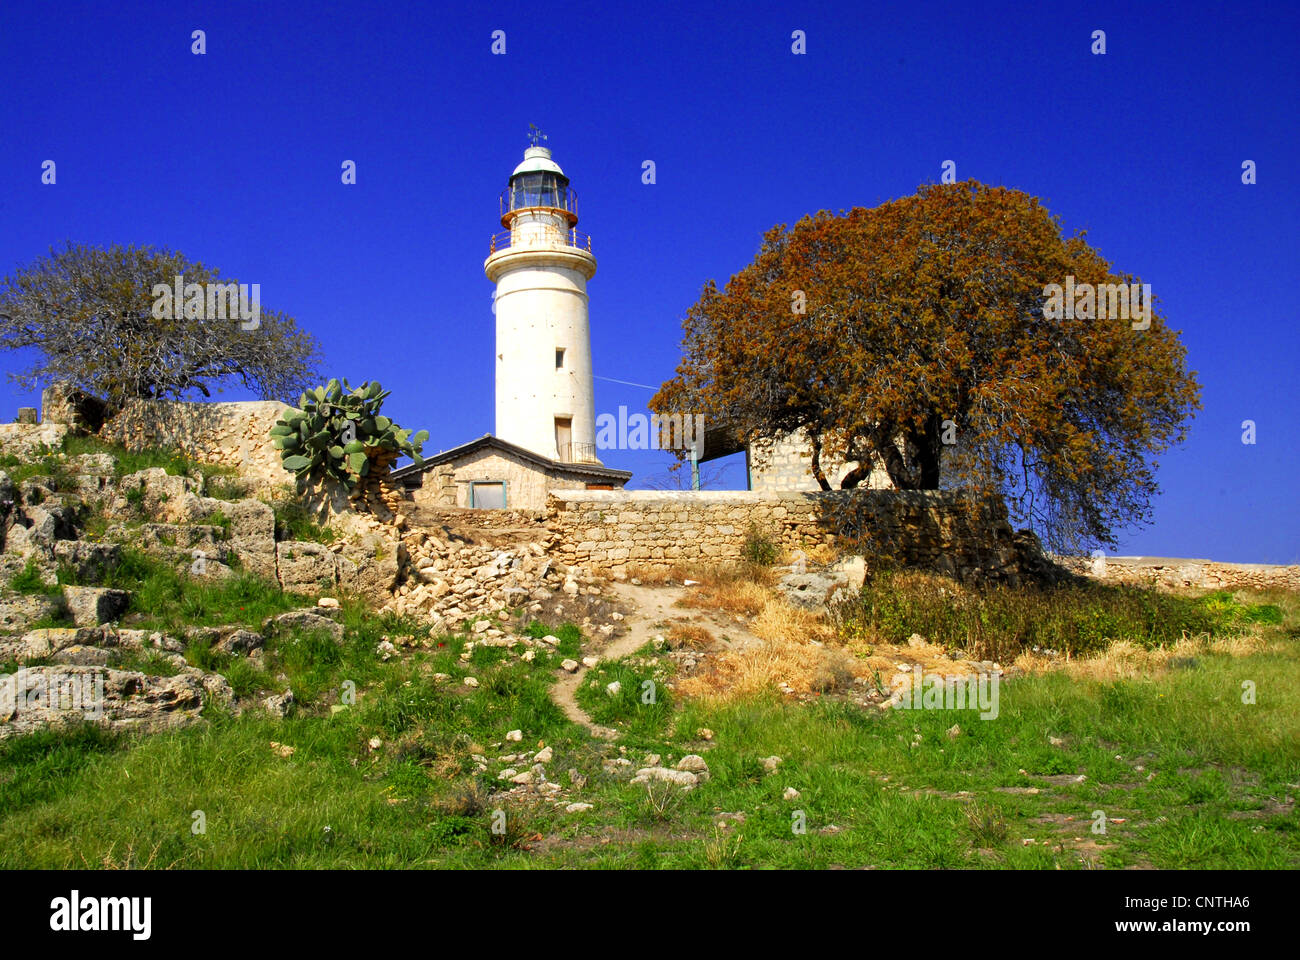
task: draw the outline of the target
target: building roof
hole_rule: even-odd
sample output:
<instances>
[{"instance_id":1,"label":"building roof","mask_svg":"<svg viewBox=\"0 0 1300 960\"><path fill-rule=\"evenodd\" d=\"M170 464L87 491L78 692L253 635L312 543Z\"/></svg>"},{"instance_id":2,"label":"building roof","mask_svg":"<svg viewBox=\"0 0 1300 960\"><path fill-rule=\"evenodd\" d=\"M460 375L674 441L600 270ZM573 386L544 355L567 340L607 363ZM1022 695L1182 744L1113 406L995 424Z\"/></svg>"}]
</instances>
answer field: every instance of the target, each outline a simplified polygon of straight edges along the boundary
<instances>
[{"instance_id":1,"label":"building roof","mask_svg":"<svg viewBox=\"0 0 1300 960\"><path fill-rule=\"evenodd\" d=\"M597 464L563 462L550 459L490 434L486 434L479 438L424 459L423 465L412 464L394 471L390 474L391 478L398 480L416 476L434 467L489 448L497 449L534 464L540 468L581 475L599 481L625 482L632 476L632 472L613 469Z\"/></svg>"}]
</instances>

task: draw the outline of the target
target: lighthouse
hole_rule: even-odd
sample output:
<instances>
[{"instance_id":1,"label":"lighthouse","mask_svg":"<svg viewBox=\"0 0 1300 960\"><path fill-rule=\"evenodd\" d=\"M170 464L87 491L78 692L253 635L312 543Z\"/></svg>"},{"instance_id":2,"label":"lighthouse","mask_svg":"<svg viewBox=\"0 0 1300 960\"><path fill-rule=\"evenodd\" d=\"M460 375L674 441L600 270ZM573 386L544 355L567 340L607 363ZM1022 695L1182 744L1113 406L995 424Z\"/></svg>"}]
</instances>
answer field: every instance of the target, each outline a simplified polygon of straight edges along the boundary
<instances>
[{"instance_id":1,"label":"lighthouse","mask_svg":"<svg viewBox=\"0 0 1300 960\"><path fill-rule=\"evenodd\" d=\"M538 144L545 137L533 128L530 144L500 197L500 222L505 231L494 236L483 270L495 287L494 308L496 320L495 399L496 437L559 463L599 465L595 443L595 417L587 287L597 268L589 236L578 231L577 197L549 149Z\"/></svg>"}]
</instances>

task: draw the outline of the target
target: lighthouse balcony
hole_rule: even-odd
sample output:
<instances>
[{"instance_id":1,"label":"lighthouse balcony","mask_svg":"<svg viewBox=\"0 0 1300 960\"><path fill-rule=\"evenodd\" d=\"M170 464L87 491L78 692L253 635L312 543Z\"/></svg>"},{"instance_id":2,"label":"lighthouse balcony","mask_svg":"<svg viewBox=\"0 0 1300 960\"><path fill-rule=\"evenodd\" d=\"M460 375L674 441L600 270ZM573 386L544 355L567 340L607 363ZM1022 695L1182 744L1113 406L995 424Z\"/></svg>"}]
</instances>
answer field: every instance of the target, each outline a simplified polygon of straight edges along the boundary
<instances>
[{"instance_id":1,"label":"lighthouse balcony","mask_svg":"<svg viewBox=\"0 0 1300 960\"><path fill-rule=\"evenodd\" d=\"M587 464L599 464L596 445L592 443L572 442L563 442L557 445L559 456L559 461L564 463Z\"/></svg>"},{"instance_id":2,"label":"lighthouse balcony","mask_svg":"<svg viewBox=\"0 0 1300 960\"><path fill-rule=\"evenodd\" d=\"M489 255L507 249L525 250L570 249L580 250L590 253L592 248L590 235L573 228L566 230L551 229L541 230L524 230L504 231L491 236Z\"/></svg>"}]
</instances>

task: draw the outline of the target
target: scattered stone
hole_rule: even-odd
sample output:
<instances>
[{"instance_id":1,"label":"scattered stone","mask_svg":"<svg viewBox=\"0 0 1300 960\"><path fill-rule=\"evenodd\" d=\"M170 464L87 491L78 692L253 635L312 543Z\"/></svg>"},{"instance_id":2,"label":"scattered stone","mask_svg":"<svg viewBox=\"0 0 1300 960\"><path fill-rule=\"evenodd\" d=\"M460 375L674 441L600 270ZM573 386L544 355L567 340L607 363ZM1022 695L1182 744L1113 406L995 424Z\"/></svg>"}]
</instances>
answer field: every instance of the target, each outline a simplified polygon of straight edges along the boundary
<instances>
[{"instance_id":1,"label":"scattered stone","mask_svg":"<svg viewBox=\"0 0 1300 960\"><path fill-rule=\"evenodd\" d=\"M561 664L562 669L570 673L574 673L579 669L579 664L575 661L571 659L565 659Z\"/></svg>"},{"instance_id":2,"label":"scattered stone","mask_svg":"<svg viewBox=\"0 0 1300 960\"><path fill-rule=\"evenodd\" d=\"M688 771L676 770L660 767L650 767L638 770L631 782L636 783L648 783L652 781L662 781L680 786L685 790L693 789L699 782L699 777L694 773Z\"/></svg>"},{"instance_id":3,"label":"scattered stone","mask_svg":"<svg viewBox=\"0 0 1300 960\"><path fill-rule=\"evenodd\" d=\"M479 685L479 680L474 677L470 676L465 678L463 682L466 687L477 688Z\"/></svg>"},{"instance_id":4,"label":"scattered stone","mask_svg":"<svg viewBox=\"0 0 1300 960\"><path fill-rule=\"evenodd\" d=\"M783 799L787 801L792 801L798 799L801 795L799 791L792 787L787 787L783 793Z\"/></svg>"},{"instance_id":5,"label":"scattered stone","mask_svg":"<svg viewBox=\"0 0 1300 960\"><path fill-rule=\"evenodd\" d=\"M512 730L507 733L505 739L511 742L520 742L522 739L522 731L518 729Z\"/></svg>"},{"instance_id":6,"label":"scattered stone","mask_svg":"<svg viewBox=\"0 0 1300 960\"><path fill-rule=\"evenodd\" d=\"M701 779L707 779L709 776L709 769L706 762L701 756L694 754L690 754L680 759L675 765L676 770L689 772L695 774Z\"/></svg>"},{"instance_id":7,"label":"scattered stone","mask_svg":"<svg viewBox=\"0 0 1300 960\"><path fill-rule=\"evenodd\" d=\"M565 812L570 814L584 812L593 809L593 804L585 802L574 802L568 804L565 808Z\"/></svg>"},{"instance_id":8,"label":"scattered stone","mask_svg":"<svg viewBox=\"0 0 1300 960\"><path fill-rule=\"evenodd\" d=\"M538 763L543 764L551 762L553 755L553 751L551 747L547 746L535 754L533 759Z\"/></svg>"},{"instance_id":9,"label":"scattered stone","mask_svg":"<svg viewBox=\"0 0 1300 960\"><path fill-rule=\"evenodd\" d=\"M714 732L708 728L699 728L697 731L697 737L702 740L707 741L712 741L714 737Z\"/></svg>"},{"instance_id":10,"label":"scattered stone","mask_svg":"<svg viewBox=\"0 0 1300 960\"><path fill-rule=\"evenodd\" d=\"M281 695L273 695L265 699L264 704L268 712L275 716L282 717L287 716L294 702L294 697L291 690L290 690Z\"/></svg>"},{"instance_id":11,"label":"scattered stone","mask_svg":"<svg viewBox=\"0 0 1300 960\"><path fill-rule=\"evenodd\" d=\"M500 780L510 780L518 775L518 771L513 768L506 768L499 773L497 777Z\"/></svg>"},{"instance_id":12,"label":"scattered stone","mask_svg":"<svg viewBox=\"0 0 1300 960\"><path fill-rule=\"evenodd\" d=\"M606 685L606 692L609 697L617 697L621 690L621 682L616 680Z\"/></svg>"},{"instance_id":13,"label":"scattered stone","mask_svg":"<svg viewBox=\"0 0 1300 960\"><path fill-rule=\"evenodd\" d=\"M948 739L955 739L962 734L961 727L957 724L955 724L945 732Z\"/></svg>"},{"instance_id":14,"label":"scattered stone","mask_svg":"<svg viewBox=\"0 0 1300 960\"><path fill-rule=\"evenodd\" d=\"M331 609L339 609L340 605L338 600L336 598L328 597L320 597L317 602L317 605L322 608Z\"/></svg>"},{"instance_id":15,"label":"scattered stone","mask_svg":"<svg viewBox=\"0 0 1300 960\"><path fill-rule=\"evenodd\" d=\"M781 757L773 755L765 758L761 758L760 762L767 774L775 773L783 761Z\"/></svg>"},{"instance_id":16,"label":"scattered stone","mask_svg":"<svg viewBox=\"0 0 1300 960\"><path fill-rule=\"evenodd\" d=\"M583 666L590 668L594 668L599 662L599 658L592 656L587 656L582 659Z\"/></svg>"}]
</instances>

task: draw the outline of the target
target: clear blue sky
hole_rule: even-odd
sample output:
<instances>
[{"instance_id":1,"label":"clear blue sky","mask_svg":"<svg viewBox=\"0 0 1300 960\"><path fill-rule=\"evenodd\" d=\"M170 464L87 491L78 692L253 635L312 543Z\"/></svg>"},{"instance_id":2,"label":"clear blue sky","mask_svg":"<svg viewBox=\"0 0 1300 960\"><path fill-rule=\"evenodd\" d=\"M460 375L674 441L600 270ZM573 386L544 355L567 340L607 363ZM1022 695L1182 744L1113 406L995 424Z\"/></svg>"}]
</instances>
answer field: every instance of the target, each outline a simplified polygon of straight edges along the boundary
<instances>
[{"instance_id":1,"label":"clear blue sky","mask_svg":"<svg viewBox=\"0 0 1300 960\"><path fill-rule=\"evenodd\" d=\"M64 241L165 245L261 288L264 305L291 313L324 344L327 375L382 379L399 423L432 432L427 451L450 447L493 430L493 318L482 263L497 222L497 199L536 122L577 190L600 268L589 288L596 375L655 386L673 374L682 318L707 278L723 282L752 259L764 229L817 210L867 206L913 192L953 159L959 175L1034 193L1117 266L1151 283L1204 385L1204 407L1186 444L1163 460L1154 524L1122 539L1123 552L1268 562L1300 562L1297 256L1298 7L1294 4L773 4L347 3L169 3L8 3L0 8L0 272L8 273ZM598 380L597 412L645 408L650 390ZM665 470L664 453L607 452L605 462L645 477ZM6 385L4 417L37 399ZM340 184L342 161L357 162L358 185ZM192 30L206 30L207 55L190 53ZM1107 55L1089 53L1094 29L1106 30ZM1257 162L1258 184L1241 184L1242 160ZM791 54L792 30L807 32L807 55ZM41 185L41 163L56 160L57 185ZM506 55L490 53L492 30L506 31ZM1257 444L1241 443L1242 420L1257 422ZM657 184L640 182L645 159L657 163ZM3 354L0 369L13 371L20 357ZM742 466L727 477L743 487Z\"/></svg>"}]
</instances>

